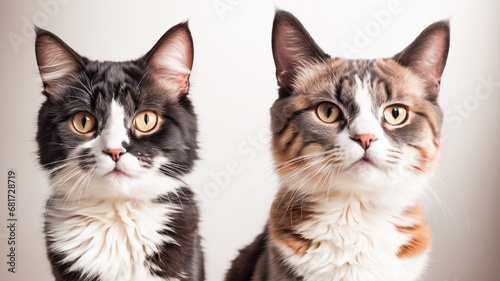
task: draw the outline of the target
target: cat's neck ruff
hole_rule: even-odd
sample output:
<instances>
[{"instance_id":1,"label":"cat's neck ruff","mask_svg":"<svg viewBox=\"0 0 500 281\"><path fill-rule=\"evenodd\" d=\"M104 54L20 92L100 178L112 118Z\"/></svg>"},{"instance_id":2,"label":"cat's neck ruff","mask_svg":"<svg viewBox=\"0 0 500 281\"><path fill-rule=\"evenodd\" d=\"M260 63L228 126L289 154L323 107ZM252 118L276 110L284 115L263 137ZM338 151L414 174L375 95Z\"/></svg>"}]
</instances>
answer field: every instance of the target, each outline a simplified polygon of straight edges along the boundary
<instances>
[{"instance_id":1,"label":"cat's neck ruff","mask_svg":"<svg viewBox=\"0 0 500 281\"><path fill-rule=\"evenodd\" d=\"M403 260L397 256L401 246L412 242L412 237L398 230L397 226L404 227L412 227L418 222L411 217L405 216L405 211L418 204L427 181L424 177L409 177L403 182L388 183L382 186L346 176L338 176L321 183L315 182L306 177L295 178L295 190L289 190L287 195L294 206L282 206L289 209L290 215L296 218L286 217L286 210L277 223L271 223L271 235L279 252L292 267L296 273L308 281L355 280L359 281L386 280L396 281L405 279L414 280L421 273L417 269L426 265L429 250L427 248L424 254ZM290 233L301 239L295 241L286 239L278 232L272 230L280 228L279 224L288 222L284 220L293 221L290 227ZM282 200L283 192L275 200ZM308 245L295 248L297 244ZM282 183L286 182L286 178L281 178ZM271 216L276 211L272 209Z\"/></svg>"},{"instance_id":2,"label":"cat's neck ruff","mask_svg":"<svg viewBox=\"0 0 500 281\"><path fill-rule=\"evenodd\" d=\"M96 276L103 280L132 280L137 281L152 280L164 280L151 274L151 269L157 269L155 264L147 258L158 252L160 247L166 243L177 243L170 237L162 233L166 228L169 222L169 218L177 212L175 208L166 204L124 201L102 201L97 205L84 201L66 206L60 204L51 206L46 219L46 224L48 228L47 235L52 242L48 246L51 251L65 255L64 262L71 265L70 270L89 277Z\"/></svg>"},{"instance_id":3,"label":"cat's neck ruff","mask_svg":"<svg viewBox=\"0 0 500 281\"><path fill-rule=\"evenodd\" d=\"M175 231L168 226L172 216L176 216L181 210L176 204L154 202L156 198L161 194L168 196L175 196L182 183L177 180L163 176L157 176L144 181L132 180L124 181L129 185L141 184L145 193L135 199L117 191L117 196L104 198L95 194L86 194L84 183L78 182L77 178L69 180L59 186L55 186L53 197L49 200L46 217L47 235L52 242L48 246L52 251L66 255L64 262L72 264L69 270L79 272L86 276L98 276L104 280L132 280L137 281L152 280L165 280L151 274L151 269L156 269L156 265L147 258L158 252L165 243L177 244L174 239L165 234L165 230ZM117 182L113 183L102 179L98 179L89 184L100 185L89 190L109 189L114 190L119 187ZM73 198L70 191L73 187L79 190ZM58 178L54 177L51 181L57 183Z\"/></svg>"}]
</instances>

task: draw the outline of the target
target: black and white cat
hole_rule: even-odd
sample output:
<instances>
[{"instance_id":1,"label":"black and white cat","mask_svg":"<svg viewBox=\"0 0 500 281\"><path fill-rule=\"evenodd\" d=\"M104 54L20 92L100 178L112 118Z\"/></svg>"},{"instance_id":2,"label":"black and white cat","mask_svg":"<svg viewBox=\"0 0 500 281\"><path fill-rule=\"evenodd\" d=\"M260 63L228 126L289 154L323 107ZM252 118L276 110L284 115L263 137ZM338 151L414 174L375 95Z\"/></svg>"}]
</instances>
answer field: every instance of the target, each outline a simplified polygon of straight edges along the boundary
<instances>
[{"instance_id":1,"label":"black and white cat","mask_svg":"<svg viewBox=\"0 0 500 281\"><path fill-rule=\"evenodd\" d=\"M43 93L47 98L39 112L37 137L39 161L50 177L51 193L45 217L45 230L47 251L56 280L92 280L96 281L127 280L143 281L176 280L204 280L204 265L198 230L199 216L193 193L181 178L191 170L197 157L197 122L188 94L190 73L193 61L193 42L187 23L180 23L169 30L146 55L134 61L118 62L102 62L90 60L79 55L55 35L45 30L37 29L36 56L44 87Z\"/></svg>"}]
</instances>

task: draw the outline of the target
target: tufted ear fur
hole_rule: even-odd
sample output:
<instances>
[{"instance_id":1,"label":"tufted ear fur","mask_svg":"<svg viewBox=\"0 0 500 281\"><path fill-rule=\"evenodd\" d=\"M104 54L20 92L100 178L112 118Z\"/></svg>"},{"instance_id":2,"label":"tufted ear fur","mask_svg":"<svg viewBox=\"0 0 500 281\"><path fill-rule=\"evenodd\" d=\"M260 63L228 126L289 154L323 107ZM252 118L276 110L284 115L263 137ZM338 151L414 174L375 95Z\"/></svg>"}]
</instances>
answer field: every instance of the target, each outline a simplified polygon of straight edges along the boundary
<instances>
[{"instance_id":1,"label":"tufted ear fur","mask_svg":"<svg viewBox=\"0 0 500 281\"><path fill-rule=\"evenodd\" d=\"M277 9L274 20L272 34L272 48L274 60L276 67L276 73L278 84L281 88L289 88L297 73L297 68L307 62L323 60L329 57L319 47L298 19L288 12Z\"/></svg>"},{"instance_id":2,"label":"tufted ear fur","mask_svg":"<svg viewBox=\"0 0 500 281\"><path fill-rule=\"evenodd\" d=\"M178 95L184 95L188 93L189 89L189 79L193 63L193 54L194 56L193 42L187 22L183 22L171 28L164 34L150 51L144 56L145 62L148 66L150 73L159 86Z\"/></svg>"},{"instance_id":3,"label":"tufted ear fur","mask_svg":"<svg viewBox=\"0 0 500 281\"><path fill-rule=\"evenodd\" d=\"M73 74L82 68L82 62L83 58L80 56L57 36L50 32L36 27L36 34L35 49L37 62L39 70L45 89L44 94L49 97L58 98L61 92L61 87L64 87L65 81L71 78L71 74Z\"/></svg>"},{"instance_id":4,"label":"tufted ear fur","mask_svg":"<svg viewBox=\"0 0 500 281\"><path fill-rule=\"evenodd\" d=\"M398 63L411 69L425 81L427 85L427 92L434 97L438 95L440 87L441 78L447 59L450 42L450 27L448 21L440 21L430 25L407 47L401 52L395 55L393 58Z\"/></svg>"}]
</instances>

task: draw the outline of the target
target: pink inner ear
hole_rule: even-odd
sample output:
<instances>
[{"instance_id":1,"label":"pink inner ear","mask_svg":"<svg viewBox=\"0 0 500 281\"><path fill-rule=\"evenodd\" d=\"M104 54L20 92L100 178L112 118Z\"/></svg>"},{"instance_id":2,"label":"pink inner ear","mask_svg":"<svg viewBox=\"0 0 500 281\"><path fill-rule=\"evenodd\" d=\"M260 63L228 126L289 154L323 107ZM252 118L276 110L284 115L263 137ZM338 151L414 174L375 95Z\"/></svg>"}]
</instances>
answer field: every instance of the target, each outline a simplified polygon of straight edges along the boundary
<instances>
[{"instance_id":1,"label":"pink inner ear","mask_svg":"<svg viewBox=\"0 0 500 281\"><path fill-rule=\"evenodd\" d=\"M303 50L301 50L300 42L295 31L292 27L287 24L282 24L276 33L275 46L274 53L275 53L277 72L277 76L278 82L280 86L285 87L290 83L295 71L294 67L299 64L301 58L301 54Z\"/></svg>"},{"instance_id":2,"label":"pink inner ear","mask_svg":"<svg viewBox=\"0 0 500 281\"><path fill-rule=\"evenodd\" d=\"M154 76L159 85L178 94L187 93L192 64L192 56L191 41L186 32L182 31L179 31L175 34L174 34L163 43L155 53L152 59L153 73Z\"/></svg>"},{"instance_id":3,"label":"pink inner ear","mask_svg":"<svg viewBox=\"0 0 500 281\"><path fill-rule=\"evenodd\" d=\"M189 75L187 76L182 80L184 81L179 83L180 85L180 93L187 93L189 90Z\"/></svg>"},{"instance_id":4,"label":"pink inner ear","mask_svg":"<svg viewBox=\"0 0 500 281\"><path fill-rule=\"evenodd\" d=\"M419 60L414 63L414 67L417 72L424 76L429 83L434 87L439 88L442 74L444 67L444 63L443 61L446 50L446 42L447 34L443 31L438 31L429 38L426 42Z\"/></svg>"},{"instance_id":5,"label":"pink inner ear","mask_svg":"<svg viewBox=\"0 0 500 281\"><path fill-rule=\"evenodd\" d=\"M78 63L72 55L67 51L57 42L48 36L39 37L37 44L37 54L40 73L43 81L46 83L60 79L64 77L79 67Z\"/></svg>"},{"instance_id":6,"label":"pink inner ear","mask_svg":"<svg viewBox=\"0 0 500 281\"><path fill-rule=\"evenodd\" d=\"M290 72L292 67L293 53L291 49L293 49L293 43L291 37L293 36L293 32L288 25L283 25L280 29L277 34L276 45L276 51L278 63L280 68L280 72L287 71L285 72Z\"/></svg>"}]
</instances>

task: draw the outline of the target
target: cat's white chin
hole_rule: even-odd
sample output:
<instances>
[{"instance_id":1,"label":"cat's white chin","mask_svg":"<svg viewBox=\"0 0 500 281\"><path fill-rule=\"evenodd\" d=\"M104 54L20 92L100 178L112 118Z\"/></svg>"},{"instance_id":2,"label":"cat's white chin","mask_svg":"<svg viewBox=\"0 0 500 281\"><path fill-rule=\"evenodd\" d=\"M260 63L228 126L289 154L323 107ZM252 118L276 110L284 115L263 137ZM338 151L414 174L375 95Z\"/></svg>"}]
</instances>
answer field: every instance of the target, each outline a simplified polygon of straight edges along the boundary
<instances>
[{"instance_id":1,"label":"cat's white chin","mask_svg":"<svg viewBox=\"0 0 500 281\"><path fill-rule=\"evenodd\" d=\"M356 180L367 181L371 182L376 179L379 179L384 173L382 168L378 166L376 162L372 159L365 155L364 156L355 161L351 164L347 166L348 168L344 170L344 173L349 176Z\"/></svg>"},{"instance_id":2,"label":"cat's white chin","mask_svg":"<svg viewBox=\"0 0 500 281\"><path fill-rule=\"evenodd\" d=\"M131 176L121 172L112 172L106 175L96 179L94 184L88 188L93 192L88 194L89 196L98 199L108 200L119 199L149 200L154 199L163 194L177 190L181 183L177 180L155 172L151 171L150 172L146 172L141 176Z\"/></svg>"},{"instance_id":3,"label":"cat's white chin","mask_svg":"<svg viewBox=\"0 0 500 281\"><path fill-rule=\"evenodd\" d=\"M128 186L128 183L131 181L137 180L137 179L118 168L116 166L115 168L103 176L101 177L101 181L104 182L108 183L110 187L117 190L118 192Z\"/></svg>"},{"instance_id":4,"label":"cat's white chin","mask_svg":"<svg viewBox=\"0 0 500 281\"><path fill-rule=\"evenodd\" d=\"M386 185L388 180L385 173L380 169L373 164L365 163L359 163L352 165L346 172L345 170L345 175L349 178L354 182L359 182L361 187L377 186L381 186Z\"/></svg>"},{"instance_id":5,"label":"cat's white chin","mask_svg":"<svg viewBox=\"0 0 500 281\"><path fill-rule=\"evenodd\" d=\"M116 163L107 157L104 157L96 158L97 162L94 169L88 170L82 169L75 163L58 172L51 180L51 184L54 188L55 192L70 201L87 200L108 200L121 199L148 200L154 199L163 194L177 190L182 183L159 172L160 166L168 161L165 157L157 157L153 163L152 167L148 169L140 166L137 158L130 156L123 157Z\"/></svg>"},{"instance_id":6,"label":"cat's white chin","mask_svg":"<svg viewBox=\"0 0 500 281\"><path fill-rule=\"evenodd\" d=\"M362 174L372 170L374 169L378 169L378 168L374 163L374 162L366 157L362 157L362 158L353 163L349 169L350 170L356 173Z\"/></svg>"},{"instance_id":7,"label":"cat's white chin","mask_svg":"<svg viewBox=\"0 0 500 281\"><path fill-rule=\"evenodd\" d=\"M131 176L117 167L116 167L107 174L105 175L109 178L114 179L116 180L124 178L128 178Z\"/></svg>"}]
</instances>

